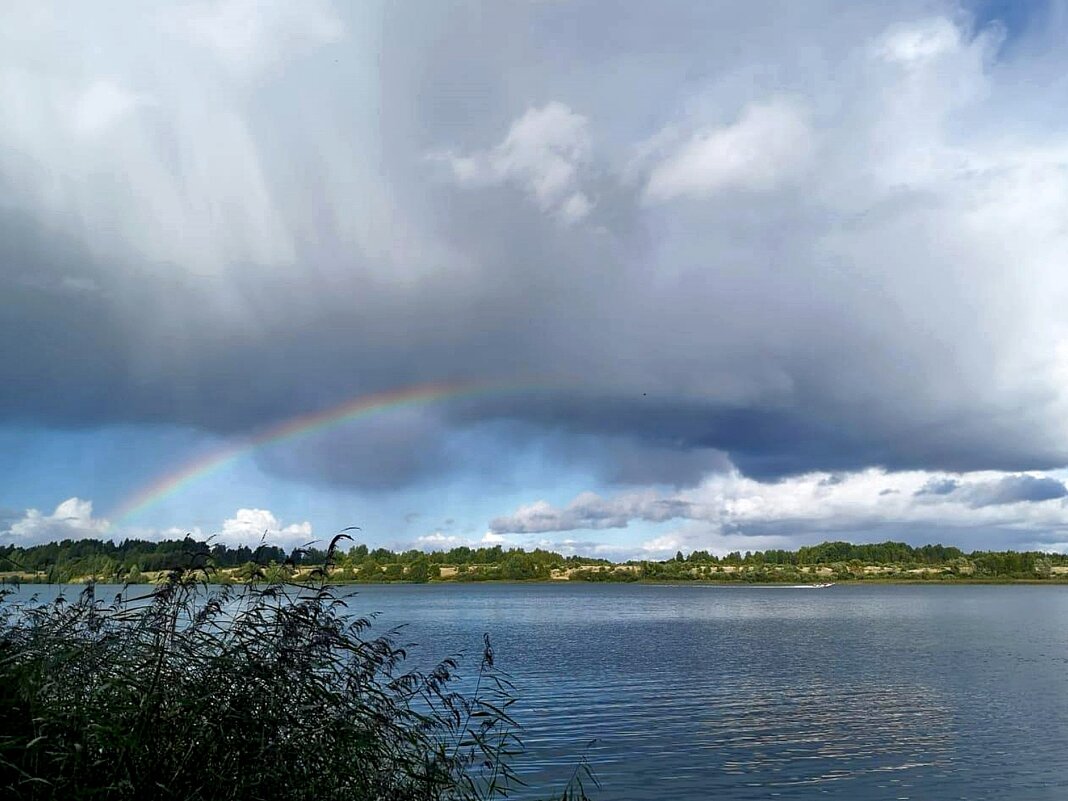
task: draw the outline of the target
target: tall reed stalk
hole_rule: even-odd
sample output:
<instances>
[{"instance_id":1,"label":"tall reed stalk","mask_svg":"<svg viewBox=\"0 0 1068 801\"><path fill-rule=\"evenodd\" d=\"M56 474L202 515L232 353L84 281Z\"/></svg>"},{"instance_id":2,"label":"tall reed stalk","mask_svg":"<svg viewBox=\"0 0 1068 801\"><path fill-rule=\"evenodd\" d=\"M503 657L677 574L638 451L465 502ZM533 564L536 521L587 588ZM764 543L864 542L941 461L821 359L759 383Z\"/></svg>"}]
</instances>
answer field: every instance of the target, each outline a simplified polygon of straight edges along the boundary
<instances>
[{"instance_id":1,"label":"tall reed stalk","mask_svg":"<svg viewBox=\"0 0 1068 801\"><path fill-rule=\"evenodd\" d=\"M487 636L470 692L460 692L459 660L447 657L429 671L404 670L405 653L396 630L372 636L370 618L353 615L349 597L327 582L331 562L305 582L264 581L247 587L213 587L210 559L204 550L189 554L188 563L147 594L122 593L105 601L90 584L74 601L16 603L0 595L0 783L6 799L341 799L386 801L504 799L523 786L512 764L522 749L519 727L511 714L516 692L507 675L498 668ZM555 798L586 799L583 781L592 778L583 763Z\"/></svg>"}]
</instances>

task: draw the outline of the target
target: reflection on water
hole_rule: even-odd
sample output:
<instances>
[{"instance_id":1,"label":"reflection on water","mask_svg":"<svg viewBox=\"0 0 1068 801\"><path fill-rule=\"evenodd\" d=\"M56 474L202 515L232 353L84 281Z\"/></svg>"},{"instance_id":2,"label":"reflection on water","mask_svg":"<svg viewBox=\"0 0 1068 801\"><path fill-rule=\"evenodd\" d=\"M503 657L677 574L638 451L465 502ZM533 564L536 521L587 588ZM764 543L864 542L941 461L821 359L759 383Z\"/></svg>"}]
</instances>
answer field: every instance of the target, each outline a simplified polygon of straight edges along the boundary
<instances>
[{"instance_id":1,"label":"reflection on water","mask_svg":"<svg viewBox=\"0 0 1068 801\"><path fill-rule=\"evenodd\" d=\"M952 740L946 708L928 702L923 709L906 704L916 688L893 687L876 690L862 686L769 688L757 682L731 683L729 695L705 682L690 685L688 694L665 694L661 683L620 680L610 686L573 686L581 696L602 698L586 711L564 713L553 694L533 695L529 719L530 745L551 751L561 717L566 716L571 740L599 738L587 753L617 797L642 797L652 780L677 797L701 797L701 790L734 790L733 797L766 796L789 789L854 779L866 774L887 774L876 782L887 788L909 780L901 775L919 768L934 768L949 764ZM529 765L531 775L558 775L569 759L564 751ZM630 783L618 781L626 773L633 774Z\"/></svg>"},{"instance_id":2,"label":"reflection on water","mask_svg":"<svg viewBox=\"0 0 1068 801\"><path fill-rule=\"evenodd\" d=\"M601 799L809 798L874 799L1064 799L1068 791L1068 588L951 586L837 587L819 591L743 587L599 585L365 586L353 600L354 612L380 611L383 628L407 622L404 638L421 644L414 657L425 662L458 650L476 655L483 630L491 633L500 663L511 672L522 694L516 713L523 724L528 751L519 768L533 788L564 779L584 752L602 781Z\"/></svg>"}]
</instances>

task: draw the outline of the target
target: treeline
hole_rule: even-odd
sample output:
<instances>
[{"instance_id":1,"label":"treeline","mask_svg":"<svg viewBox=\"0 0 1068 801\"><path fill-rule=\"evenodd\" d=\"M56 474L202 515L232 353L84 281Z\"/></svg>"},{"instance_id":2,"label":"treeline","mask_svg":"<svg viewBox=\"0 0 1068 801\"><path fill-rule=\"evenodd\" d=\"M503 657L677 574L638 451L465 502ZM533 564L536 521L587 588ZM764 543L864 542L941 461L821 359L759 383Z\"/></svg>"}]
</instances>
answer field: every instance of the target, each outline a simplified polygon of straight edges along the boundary
<instances>
[{"instance_id":1,"label":"treeline","mask_svg":"<svg viewBox=\"0 0 1068 801\"><path fill-rule=\"evenodd\" d=\"M1046 579L1061 575L1057 568L1068 568L1068 555L1033 551L964 551L959 548L940 544L916 546L894 541L866 544L833 541L811 546L803 546L796 550L736 551L720 557L698 550L685 555L680 552L668 562L640 562L640 578L665 579L705 578L710 580L739 579L751 581L788 581L815 575L842 581L869 578L913 578ZM635 580L630 576L618 575L617 580Z\"/></svg>"},{"instance_id":2,"label":"treeline","mask_svg":"<svg viewBox=\"0 0 1068 801\"><path fill-rule=\"evenodd\" d=\"M399 552L357 544L335 553L330 575L333 580L364 582L451 580L456 581L562 579L596 581L767 581L844 580L890 578L1068 579L1060 569L1068 567L1068 555L1038 552L992 551L965 552L958 548L940 545L913 546L893 541L873 544L828 542L795 550L737 551L719 557L701 549L663 561L645 560L614 564L604 559L565 555L545 550L504 549L500 546L473 548L464 546L431 552L415 549ZM326 551L316 548L286 550L272 545L230 547L220 543L187 540L144 541L68 540L29 547L0 546L0 571L12 579L63 582L87 579L138 582L143 576L190 566L191 560L220 569L220 576L242 581L266 574L269 580L325 563Z\"/></svg>"},{"instance_id":3,"label":"treeline","mask_svg":"<svg viewBox=\"0 0 1068 801\"><path fill-rule=\"evenodd\" d=\"M314 547L287 550L270 545L232 547L221 543L200 542L188 539L153 541L130 539L119 542L93 539L67 540L28 547L0 546L0 572L57 583L89 578L101 581L135 581L146 573L156 573L188 567L194 562L222 569L237 578L247 578L270 567L272 579L280 568L295 570L303 567L324 565L327 551ZM429 553L416 549L399 552L358 544L334 554L334 568L339 579L357 581L425 580L441 575L441 567L446 566L474 580L484 576L476 568L493 567L494 577L519 580L550 578L551 571L586 565L609 565L608 560L564 555L544 550L504 549L500 546L474 548L463 546Z\"/></svg>"}]
</instances>

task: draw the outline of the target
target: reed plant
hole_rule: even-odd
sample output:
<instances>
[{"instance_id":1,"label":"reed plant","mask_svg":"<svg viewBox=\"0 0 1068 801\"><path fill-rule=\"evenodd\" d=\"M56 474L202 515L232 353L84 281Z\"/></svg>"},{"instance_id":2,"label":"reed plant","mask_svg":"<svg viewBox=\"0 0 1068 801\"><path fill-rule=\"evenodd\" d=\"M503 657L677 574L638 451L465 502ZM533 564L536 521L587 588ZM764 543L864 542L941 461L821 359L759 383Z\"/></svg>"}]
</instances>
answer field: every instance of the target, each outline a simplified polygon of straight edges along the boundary
<instances>
[{"instance_id":1,"label":"reed plant","mask_svg":"<svg viewBox=\"0 0 1068 801\"><path fill-rule=\"evenodd\" d=\"M472 800L510 797L524 787L513 765L522 750L521 729L512 715L516 688L497 664L488 636L470 676L460 681L461 660L450 656L427 671L408 670L398 630L372 634L373 617L353 614L352 597L328 582L331 562L300 584L260 573L251 585L214 586L209 551L201 550L149 592L125 590L112 598L101 598L91 584L72 601L20 602L0 597L0 785L5 799L292 799L402 801ZM583 800L592 777L582 761L568 782L550 797Z\"/></svg>"}]
</instances>

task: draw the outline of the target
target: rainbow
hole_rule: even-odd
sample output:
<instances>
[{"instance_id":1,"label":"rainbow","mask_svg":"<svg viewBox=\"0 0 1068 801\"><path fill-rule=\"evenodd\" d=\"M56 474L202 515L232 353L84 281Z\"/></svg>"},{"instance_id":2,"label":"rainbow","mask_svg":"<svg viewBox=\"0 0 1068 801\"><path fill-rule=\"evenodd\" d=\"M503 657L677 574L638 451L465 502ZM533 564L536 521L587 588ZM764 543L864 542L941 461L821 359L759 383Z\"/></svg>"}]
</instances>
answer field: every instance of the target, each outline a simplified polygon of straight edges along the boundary
<instances>
[{"instance_id":1,"label":"rainbow","mask_svg":"<svg viewBox=\"0 0 1068 801\"><path fill-rule=\"evenodd\" d=\"M546 383L512 382L429 383L392 391L359 396L327 409L301 415L270 426L249 437L238 440L188 462L139 489L119 504L110 517L113 524L122 523L159 502L175 495L192 484L216 473L246 455L271 445L316 433L344 423L403 408L474 396L544 388Z\"/></svg>"}]
</instances>

